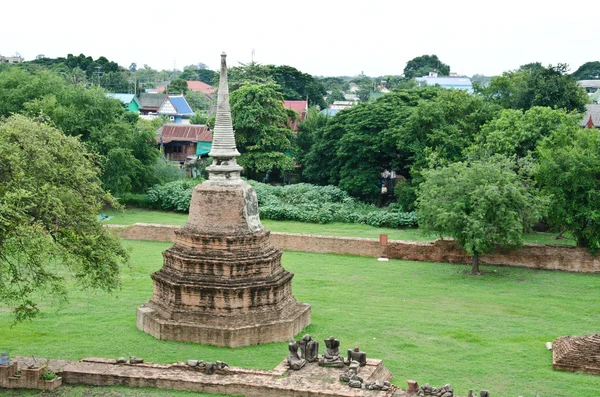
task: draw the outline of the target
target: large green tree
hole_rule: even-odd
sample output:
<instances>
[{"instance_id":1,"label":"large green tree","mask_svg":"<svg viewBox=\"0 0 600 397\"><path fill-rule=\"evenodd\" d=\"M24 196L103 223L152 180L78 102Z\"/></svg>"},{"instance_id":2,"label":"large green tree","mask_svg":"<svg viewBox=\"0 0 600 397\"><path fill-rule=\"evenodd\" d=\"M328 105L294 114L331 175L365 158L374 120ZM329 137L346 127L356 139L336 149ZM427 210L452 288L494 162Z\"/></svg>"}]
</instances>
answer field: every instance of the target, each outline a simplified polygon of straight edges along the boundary
<instances>
[{"instance_id":1,"label":"large green tree","mask_svg":"<svg viewBox=\"0 0 600 397\"><path fill-rule=\"evenodd\" d=\"M535 106L543 106L566 109L568 111L583 111L589 99L584 89L577 85L576 81L571 75L567 74L568 67L564 64L545 67L538 63L525 65L515 71L504 72L501 76L493 77L488 87L477 87L478 91L485 96L506 108L525 110Z\"/></svg>"},{"instance_id":2,"label":"large green tree","mask_svg":"<svg viewBox=\"0 0 600 397\"><path fill-rule=\"evenodd\" d=\"M448 76L450 72L450 66L445 64L434 54L432 55L423 55L412 59L408 61L404 69L404 77L410 79L416 77L428 76L429 72L435 71L441 76Z\"/></svg>"},{"instance_id":3,"label":"large green tree","mask_svg":"<svg viewBox=\"0 0 600 397\"><path fill-rule=\"evenodd\" d=\"M230 101L237 146L240 153L239 162L245 169L245 173L252 179L256 178L259 173L288 171L294 168L294 163L290 154L292 147L292 132L287 122L295 117L295 112L283 108L283 95L277 90L279 86L272 84L255 85L245 84L230 94Z\"/></svg>"},{"instance_id":4,"label":"large green tree","mask_svg":"<svg viewBox=\"0 0 600 397\"><path fill-rule=\"evenodd\" d=\"M503 109L499 116L490 121L483 126L479 133L475 135L474 144L469 150L472 155L478 158L486 157L495 154L502 154L506 156L516 156L516 158L524 158L534 154L539 143L543 138L551 136L555 131L566 129L570 131L576 130L581 119L580 115L567 112L563 109L552 109L548 107L533 107L526 111L510 109Z\"/></svg>"},{"instance_id":5,"label":"large green tree","mask_svg":"<svg viewBox=\"0 0 600 397\"><path fill-rule=\"evenodd\" d=\"M0 122L0 302L14 308L17 321L33 318L38 312L39 292L60 300L66 299L68 279L72 277L84 288L98 288L109 291L119 287L119 266L129 258L119 240L100 224L96 217L102 205L112 202L112 198L102 189L94 159L78 139L66 136L61 132L45 124L33 121L22 116L13 116Z\"/></svg>"},{"instance_id":6,"label":"large green tree","mask_svg":"<svg viewBox=\"0 0 600 397\"><path fill-rule=\"evenodd\" d=\"M571 76L576 80L589 80L600 79L600 61L595 61L591 62L587 62L580 66Z\"/></svg>"},{"instance_id":7,"label":"large green tree","mask_svg":"<svg viewBox=\"0 0 600 397\"><path fill-rule=\"evenodd\" d=\"M472 274L478 274L480 255L487 253L496 247L514 247L522 245L522 232L530 227L543 215L546 202L534 189L529 181L519 176L514 170L514 162L503 157L494 157L484 161L464 162L457 162L444 167L423 171L425 181L420 185L417 204L419 219L419 227L424 233L451 237L472 256Z\"/></svg>"},{"instance_id":8,"label":"large green tree","mask_svg":"<svg viewBox=\"0 0 600 397\"><path fill-rule=\"evenodd\" d=\"M561 231L568 231L575 237L578 246L585 247L594 253L600 252L600 129L586 129L575 127L559 129L551 136L542 141L537 150L539 162L535 172L536 181L551 197L548 219L552 225Z\"/></svg>"}]
</instances>

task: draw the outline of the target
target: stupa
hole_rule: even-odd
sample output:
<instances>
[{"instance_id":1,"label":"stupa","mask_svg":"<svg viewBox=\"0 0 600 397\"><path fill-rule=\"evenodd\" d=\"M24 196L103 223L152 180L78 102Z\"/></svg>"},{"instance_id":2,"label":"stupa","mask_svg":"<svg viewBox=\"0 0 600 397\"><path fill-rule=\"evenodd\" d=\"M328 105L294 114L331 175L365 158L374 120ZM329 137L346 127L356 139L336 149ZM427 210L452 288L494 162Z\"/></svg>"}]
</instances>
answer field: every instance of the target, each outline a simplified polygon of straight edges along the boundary
<instances>
[{"instance_id":1,"label":"stupa","mask_svg":"<svg viewBox=\"0 0 600 397\"><path fill-rule=\"evenodd\" d=\"M177 232L175 245L163 252L163 268L151 275L154 286L152 299L137 309L137 327L159 339L192 342L222 346L236 347L271 342L288 341L310 324L310 306L296 301L292 293L291 283L293 275L281 266L282 251L272 246L269 240L270 232L262 227L259 216L257 196L253 188L240 178L241 167L235 159L240 155L236 147L229 103L229 93L227 79L226 54L222 53L217 111L212 148L209 154L213 159L212 165L208 167L209 179L195 187L191 201L188 220L185 226Z\"/></svg>"}]
</instances>

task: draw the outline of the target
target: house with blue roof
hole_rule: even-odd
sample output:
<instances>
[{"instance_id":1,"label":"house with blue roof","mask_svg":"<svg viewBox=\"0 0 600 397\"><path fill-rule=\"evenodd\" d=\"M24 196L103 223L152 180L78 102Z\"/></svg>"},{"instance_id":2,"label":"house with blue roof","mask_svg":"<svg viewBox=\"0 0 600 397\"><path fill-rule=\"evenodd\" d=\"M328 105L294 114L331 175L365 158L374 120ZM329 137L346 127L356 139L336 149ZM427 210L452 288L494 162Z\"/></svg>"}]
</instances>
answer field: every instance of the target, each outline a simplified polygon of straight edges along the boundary
<instances>
[{"instance_id":1,"label":"house with blue roof","mask_svg":"<svg viewBox=\"0 0 600 397\"><path fill-rule=\"evenodd\" d=\"M450 89L456 89L465 90L470 93L473 93L473 88L472 83L470 78L465 76L442 76L438 77L437 73L432 72L427 76L419 77L415 78L418 84L422 86L434 86L438 85L443 88Z\"/></svg>"},{"instance_id":2,"label":"house with blue roof","mask_svg":"<svg viewBox=\"0 0 600 397\"><path fill-rule=\"evenodd\" d=\"M158 110L158 115L168 115L172 123L177 124L189 124L189 119L194 113L189 105L185 99L183 95L169 95L164 101Z\"/></svg>"},{"instance_id":3,"label":"house with blue roof","mask_svg":"<svg viewBox=\"0 0 600 397\"><path fill-rule=\"evenodd\" d=\"M110 98L116 99L121 101L125 107L127 111L139 113L139 108L140 110L141 105L139 101L134 94L114 93L106 93L105 95Z\"/></svg>"}]
</instances>

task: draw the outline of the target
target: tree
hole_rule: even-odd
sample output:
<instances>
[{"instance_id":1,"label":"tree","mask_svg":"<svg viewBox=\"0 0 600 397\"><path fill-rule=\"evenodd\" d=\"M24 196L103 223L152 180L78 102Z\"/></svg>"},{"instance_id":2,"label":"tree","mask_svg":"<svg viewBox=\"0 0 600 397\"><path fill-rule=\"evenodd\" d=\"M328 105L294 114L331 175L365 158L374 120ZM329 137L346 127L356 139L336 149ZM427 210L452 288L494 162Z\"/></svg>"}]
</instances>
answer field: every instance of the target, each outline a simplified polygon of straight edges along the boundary
<instances>
[{"instance_id":1,"label":"tree","mask_svg":"<svg viewBox=\"0 0 600 397\"><path fill-rule=\"evenodd\" d=\"M128 260L128 255L118 239L100 224L96 217L103 203L114 203L113 198L102 190L93 158L77 138L68 137L56 129L20 116L14 116L0 122L0 247L0 301L14 308L15 318L19 321L33 318L40 311L35 300L39 293L61 300L67 299L67 276L72 276L83 288L99 288L110 292L119 286L119 266Z\"/></svg>"},{"instance_id":2,"label":"tree","mask_svg":"<svg viewBox=\"0 0 600 397\"><path fill-rule=\"evenodd\" d=\"M599 253L600 246L600 131L596 129L585 129L577 127L559 129L551 136L541 142L537 150L539 161L538 165L535 169L535 179L544 191L551 196L548 219L550 223L561 231L570 231L575 238L579 247L586 247L591 253Z\"/></svg>"},{"instance_id":3,"label":"tree","mask_svg":"<svg viewBox=\"0 0 600 397\"><path fill-rule=\"evenodd\" d=\"M292 148L292 131L288 125L288 121L295 118L295 111L289 111L283 107L283 96L277 90L278 86L273 84L252 85L246 84L230 94L230 101L237 146L240 153L239 162L245 169L246 174L251 178L255 178L259 173L273 171L277 172L293 170L294 163L289 153Z\"/></svg>"},{"instance_id":4,"label":"tree","mask_svg":"<svg viewBox=\"0 0 600 397\"><path fill-rule=\"evenodd\" d=\"M210 110L212 104L212 100L208 98L204 93L197 91L192 91L190 90L185 94L185 98L191 108L195 112L202 112L208 114Z\"/></svg>"},{"instance_id":5,"label":"tree","mask_svg":"<svg viewBox=\"0 0 600 397\"><path fill-rule=\"evenodd\" d=\"M600 61L595 61L593 62L587 62L580 66L571 76L576 80L587 80L600 79Z\"/></svg>"},{"instance_id":6,"label":"tree","mask_svg":"<svg viewBox=\"0 0 600 397\"><path fill-rule=\"evenodd\" d=\"M457 162L445 167L423 171L425 180L420 187L417 204L419 219L419 228L425 233L451 237L472 256L472 274L478 274L480 255L488 252L497 247L514 247L522 245L522 232L532 226L543 214L543 210L547 201L543 198L531 187L529 182L514 172L514 162L502 157L494 157L485 161Z\"/></svg>"},{"instance_id":7,"label":"tree","mask_svg":"<svg viewBox=\"0 0 600 397\"><path fill-rule=\"evenodd\" d=\"M356 92L358 99L359 97L360 102L367 102L370 100L370 96L373 91L372 88L368 87L362 87Z\"/></svg>"},{"instance_id":8,"label":"tree","mask_svg":"<svg viewBox=\"0 0 600 397\"><path fill-rule=\"evenodd\" d=\"M337 90L333 90L331 94L327 97L327 104L331 105L333 102L338 101L343 101L345 100L345 96L344 95L341 91Z\"/></svg>"},{"instance_id":9,"label":"tree","mask_svg":"<svg viewBox=\"0 0 600 397\"><path fill-rule=\"evenodd\" d=\"M448 76L450 72L450 66L447 65L440 61L437 55L424 55L414 58L407 62L407 64L404 69L404 77L410 79L412 78L425 76L429 74L429 72L435 71L441 76Z\"/></svg>"},{"instance_id":10,"label":"tree","mask_svg":"<svg viewBox=\"0 0 600 397\"><path fill-rule=\"evenodd\" d=\"M499 116L490 121L483 126L479 133L475 135L474 144L469 150L472 156L479 158L485 157L495 154L500 154L510 157L514 156L518 159L527 157L531 155L535 156L536 147L543 138L552 136L555 131L565 129L571 131L579 129L578 125L581 120L581 115L568 113L563 109L552 109L548 107L533 107L526 111L510 109L504 109Z\"/></svg>"},{"instance_id":11,"label":"tree","mask_svg":"<svg viewBox=\"0 0 600 397\"><path fill-rule=\"evenodd\" d=\"M187 81L183 79L179 78L178 78L171 81L168 86L168 90L169 94L174 95L186 94L188 90Z\"/></svg>"},{"instance_id":12,"label":"tree","mask_svg":"<svg viewBox=\"0 0 600 397\"><path fill-rule=\"evenodd\" d=\"M526 110L536 106L545 106L553 108L562 108L568 111L583 111L589 99L584 89L580 87L572 76L567 74L568 67L564 64L545 67L538 63L523 65L519 70L506 72L499 76L493 77L488 87L477 87L478 92L506 108Z\"/></svg>"}]
</instances>

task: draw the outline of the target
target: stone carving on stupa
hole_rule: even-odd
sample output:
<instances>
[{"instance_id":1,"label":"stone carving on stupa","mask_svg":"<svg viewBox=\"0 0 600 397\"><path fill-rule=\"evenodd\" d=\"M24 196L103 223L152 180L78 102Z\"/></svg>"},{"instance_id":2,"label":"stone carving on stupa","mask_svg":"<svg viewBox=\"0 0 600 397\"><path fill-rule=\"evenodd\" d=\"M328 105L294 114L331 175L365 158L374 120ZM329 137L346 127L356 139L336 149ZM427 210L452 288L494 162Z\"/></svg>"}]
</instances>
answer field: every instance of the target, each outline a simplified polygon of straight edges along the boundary
<instances>
[{"instance_id":1,"label":"stone carving on stupa","mask_svg":"<svg viewBox=\"0 0 600 397\"><path fill-rule=\"evenodd\" d=\"M233 347L270 342L288 341L310 324L310 306L296 301L292 293L292 274L281 266L282 251L272 246L269 239L270 232L263 228L259 218L258 201L254 189L239 177L243 167L237 164L238 151L236 147L229 102L226 57L224 52L221 56L221 64L217 111L212 147L209 156L213 158L213 164L207 168L209 179L195 187L190 204L189 217L185 226L177 232L175 245L163 252L163 268L151 275L154 285L153 298L137 309L137 327L159 339L182 341Z\"/></svg>"}]
</instances>

